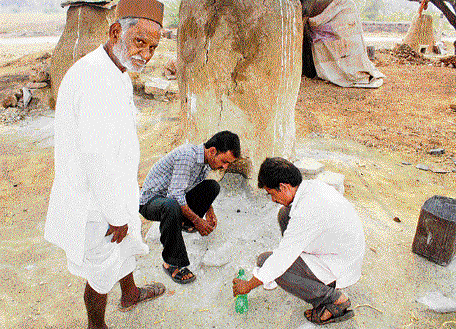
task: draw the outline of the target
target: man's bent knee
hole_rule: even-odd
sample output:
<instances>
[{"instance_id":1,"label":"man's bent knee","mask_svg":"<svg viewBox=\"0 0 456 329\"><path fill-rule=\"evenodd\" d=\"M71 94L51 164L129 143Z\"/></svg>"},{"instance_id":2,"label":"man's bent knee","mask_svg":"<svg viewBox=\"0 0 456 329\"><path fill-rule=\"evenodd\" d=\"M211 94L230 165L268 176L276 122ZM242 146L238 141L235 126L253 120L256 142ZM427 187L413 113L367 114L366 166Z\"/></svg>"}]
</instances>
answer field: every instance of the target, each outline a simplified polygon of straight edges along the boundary
<instances>
[{"instance_id":1,"label":"man's bent knee","mask_svg":"<svg viewBox=\"0 0 456 329\"><path fill-rule=\"evenodd\" d=\"M220 185L217 181L210 179L208 180L206 180L208 188L213 191L215 195L218 195L220 191Z\"/></svg>"},{"instance_id":2,"label":"man's bent knee","mask_svg":"<svg viewBox=\"0 0 456 329\"><path fill-rule=\"evenodd\" d=\"M259 255L257 259L257 266L259 267L263 266L264 263L269 256L272 255L272 252L270 251L266 252L265 252Z\"/></svg>"}]
</instances>

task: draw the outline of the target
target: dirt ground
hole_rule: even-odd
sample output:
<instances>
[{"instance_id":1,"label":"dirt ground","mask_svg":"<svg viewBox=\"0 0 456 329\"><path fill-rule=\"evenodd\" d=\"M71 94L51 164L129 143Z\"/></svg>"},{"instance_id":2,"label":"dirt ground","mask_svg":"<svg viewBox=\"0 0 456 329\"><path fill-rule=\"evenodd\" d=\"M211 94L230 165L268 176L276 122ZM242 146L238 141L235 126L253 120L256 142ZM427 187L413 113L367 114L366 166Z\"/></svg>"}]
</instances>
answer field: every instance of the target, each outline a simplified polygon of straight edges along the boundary
<instances>
[{"instance_id":1,"label":"dirt ground","mask_svg":"<svg viewBox=\"0 0 456 329\"><path fill-rule=\"evenodd\" d=\"M456 297L454 267L443 268L426 261L410 252L420 208L426 199L434 195L456 198L456 111L449 106L456 103L456 69L446 67L402 65L393 62L387 54L377 53L376 63L386 77L384 86L378 89L344 89L320 80L303 79L296 108L297 142L297 155L315 158L325 164L328 169L345 174L345 195L363 214L367 243L366 258L361 281L349 292L357 305L357 320L347 325L330 326L336 328L453 328L456 320L454 313L436 314L417 304L414 299L429 290L438 289L449 296ZM34 133L32 122L54 116L46 107L44 90L41 95L41 107L29 113L29 119L12 125L0 124L1 143L0 148L0 326L7 328L72 328L85 326L85 313L82 301L83 281L68 274L64 256L58 249L49 247L42 237L48 199L53 177L53 149L46 142L50 137ZM158 157L184 141L184 135L180 128L177 99L164 102L136 97L137 105L141 109L139 131L141 154L139 182L143 181L148 170ZM116 314L114 296L108 307L109 326L123 329L125 321L132 328L171 327L165 320L165 313L180 307L189 308L188 318L177 318L185 328L207 327L201 320L210 308L191 309L187 304L181 307L176 297L185 298L183 287L172 286L160 307L169 301L173 306L165 306L165 311L154 309L150 314L141 309L130 315ZM30 69L44 52L53 50L49 47L21 58L3 62L0 68L0 93L23 85ZM292 306L296 300L274 291L270 308L284 311L282 321L267 311L259 315L272 318L269 325L246 320L254 328L298 328L301 309ZM151 72L159 71L161 65L176 48L170 39L158 51L149 68ZM217 320L212 328L239 328L244 326L229 318L224 327L221 315L209 314ZM225 198L218 203L222 219L234 216L224 208L231 202ZM445 148L445 153L439 156L428 154L432 148ZM223 284L219 291L228 293L221 299L230 303L228 286ZM427 165L436 172L416 169L417 164ZM244 200L236 194L234 198L242 207ZM255 212L246 210L246 216L255 216ZM190 289L194 292L205 287L196 286ZM261 293L257 292L253 300L260 300ZM140 316L143 322L135 322L134 316ZM151 223L144 223L145 234ZM401 222L392 221L397 216ZM276 306L284 301L285 306ZM142 267L143 275L148 272Z\"/></svg>"}]
</instances>

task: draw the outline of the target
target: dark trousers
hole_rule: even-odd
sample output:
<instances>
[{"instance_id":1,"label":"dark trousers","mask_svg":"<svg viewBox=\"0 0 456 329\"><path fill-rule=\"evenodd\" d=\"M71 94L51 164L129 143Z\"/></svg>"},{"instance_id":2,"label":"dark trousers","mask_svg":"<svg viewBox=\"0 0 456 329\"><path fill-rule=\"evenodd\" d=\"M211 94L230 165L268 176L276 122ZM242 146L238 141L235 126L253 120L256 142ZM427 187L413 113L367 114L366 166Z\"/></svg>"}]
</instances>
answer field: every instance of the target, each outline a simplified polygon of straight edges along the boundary
<instances>
[{"instance_id":1,"label":"dark trousers","mask_svg":"<svg viewBox=\"0 0 456 329\"><path fill-rule=\"evenodd\" d=\"M285 273L275 280L278 285L284 290L309 303L315 308L320 305L334 302L340 297L341 292L335 288L337 283L335 281L327 285L318 279L302 259L303 258L299 257ZM290 207L282 207L279 212L278 220L282 236L288 226ZM257 260L257 266L261 267L272 252L265 252L260 255Z\"/></svg>"},{"instance_id":2,"label":"dark trousers","mask_svg":"<svg viewBox=\"0 0 456 329\"><path fill-rule=\"evenodd\" d=\"M162 254L163 260L168 264L181 267L190 265L182 233L182 224L193 226L193 223L183 216L181 207L175 199L157 196L149 200L147 204L140 206L139 212L147 219L160 222L160 231L161 235L160 240L164 248ZM214 180L204 180L186 194L186 198L187 204L192 211L196 213L199 217L203 217L208 210L219 193L220 189L220 185Z\"/></svg>"}]
</instances>

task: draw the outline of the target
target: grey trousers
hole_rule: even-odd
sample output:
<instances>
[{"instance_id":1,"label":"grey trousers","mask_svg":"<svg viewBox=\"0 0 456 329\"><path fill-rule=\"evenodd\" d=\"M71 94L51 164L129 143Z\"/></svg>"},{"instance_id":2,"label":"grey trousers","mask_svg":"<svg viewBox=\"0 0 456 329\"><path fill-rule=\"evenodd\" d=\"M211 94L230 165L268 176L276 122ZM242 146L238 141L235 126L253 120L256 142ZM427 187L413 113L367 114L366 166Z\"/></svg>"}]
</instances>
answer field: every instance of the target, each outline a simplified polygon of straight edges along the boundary
<instances>
[{"instance_id":1,"label":"grey trousers","mask_svg":"<svg viewBox=\"0 0 456 329\"><path fill-rule=\"evenodd\" d=\"M329 303L333 303L341 296L341 292L335 288L337 283L335 281L327 285L318 279L302 259L303 258L299 257L284 274L275 280L276 282L281 288L299 298L311 304L314 308ZM279 212L278 221L282 236L286 229L290 218L289 216L290 208L288 207L282 207ZM261 267L272 252L266 252L257 257L257 266Z\"/></svg>"}]
</instances>

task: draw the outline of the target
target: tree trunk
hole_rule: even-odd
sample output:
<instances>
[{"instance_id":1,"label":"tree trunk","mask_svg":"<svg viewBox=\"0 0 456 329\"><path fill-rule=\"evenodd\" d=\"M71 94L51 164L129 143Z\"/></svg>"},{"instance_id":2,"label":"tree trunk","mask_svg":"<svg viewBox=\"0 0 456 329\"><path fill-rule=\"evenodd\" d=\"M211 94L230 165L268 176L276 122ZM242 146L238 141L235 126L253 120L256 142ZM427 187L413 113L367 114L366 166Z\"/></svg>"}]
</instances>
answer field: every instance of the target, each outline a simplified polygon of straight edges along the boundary
<instances>
[{"instance_id":1,"label":"tree trunk","mask_svg":"<svg viewBox=\"0 0 456 329\"><path fill-rule=\"evenodd\" d=\"M85 4L68 7L65 28L55 48L52 56L50 72L51 76L51 85L52 95L51 106L53 109L57 98L58 90L61 82L68 69L79 59L98 47L107 40L108 36L109 27L114 19L115 13L115 6L111 9Z\"/></svg>"},{"instance_id":2,"label":"tree trunk","mask_svg":"<svg viewBox=\"0 0 456 329\"><path fill-rule=\"evenodd\" d=\"M280 156L290 159L294 155L295 137L294 111L301 79L302 35L301 6L299 0L182 0L179 16L178 43L178 78L182 110L186 120L185 130L191 142L204 142L215 133L222 130L230 130L238 134L241 140L242 152L252 165L248 171L255 185L258 168L265 157Z\"/></svg>"}]
</instances>

